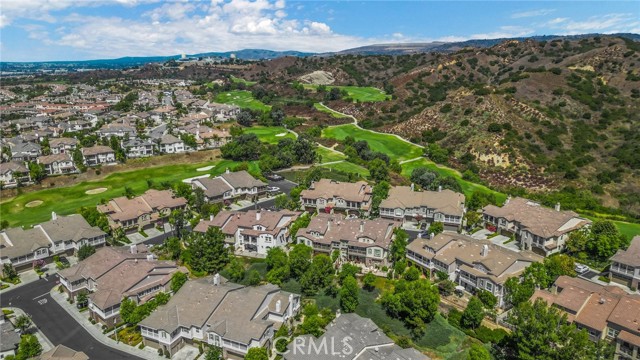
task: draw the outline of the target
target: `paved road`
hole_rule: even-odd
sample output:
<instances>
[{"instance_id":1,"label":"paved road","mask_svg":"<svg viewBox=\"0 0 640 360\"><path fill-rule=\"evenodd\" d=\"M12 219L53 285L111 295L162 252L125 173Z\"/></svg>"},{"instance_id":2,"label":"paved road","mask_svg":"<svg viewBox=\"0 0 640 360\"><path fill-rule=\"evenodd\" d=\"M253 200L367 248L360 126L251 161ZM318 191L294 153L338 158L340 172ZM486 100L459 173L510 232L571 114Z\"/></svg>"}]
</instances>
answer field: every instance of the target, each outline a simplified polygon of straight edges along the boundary
<instances>
[{"instance_id":1,"label":"paved road","mask_svg":"<svg viewBox=\"0 0 640 360\"><path fill-rule=\"evenodd\" d=\"M55 286L56 276L52 275L48 280L42 279L2 294L0 301L1 307L18 307L31 316L34 323L54 345L62 344L77 351L83 351L93 360L112 360L141 359L134 356L109 347L97 341L66 312L49 294L50 289Z\"/></svg>"},{"instance_id":2,"label":"paved road","mask_svg":"<svg viewBox=\"0 0 640 360\"><path fill-rule=\"evenodd\" d=\"M280 181L269 181L268 184L270 186L279 187L282 193L284 193L288 195L293 188L299 184L295 183L285 179ZM259 203L255 205L250 205L239 210L241 211L246 211L258 208L259 209L267 209L275 206L275 197L273 197L268 200Z\"/></svg>"}]
</instances>

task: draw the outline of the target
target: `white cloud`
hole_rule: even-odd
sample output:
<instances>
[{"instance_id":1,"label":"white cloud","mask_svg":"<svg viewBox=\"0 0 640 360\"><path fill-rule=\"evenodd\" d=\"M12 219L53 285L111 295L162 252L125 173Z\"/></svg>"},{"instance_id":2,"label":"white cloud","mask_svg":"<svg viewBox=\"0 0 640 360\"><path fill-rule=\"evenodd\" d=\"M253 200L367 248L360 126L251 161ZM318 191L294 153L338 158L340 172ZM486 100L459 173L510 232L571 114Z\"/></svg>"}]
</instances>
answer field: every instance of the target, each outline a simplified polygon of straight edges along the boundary
<instances>
[{"instance_id":1,"label":"white cloud","mask_svg":"<svg viewBox=\"0 0 640 360\"><path fill-rule=\"evenodd\" d=\"M547 15L554 12L556 10L554 9L540 9L536 10L524 11L511 14L511 18L514 19L532 17L542 16Z\"/></svg>"},{"instance_id":2,"label":"white cloud","mask_svg":"<svg viewBox=\"0 0 640 360\"><path fill-rule=\"evenodd\" d=\"M561 35L571 35L589 33L604 33L627 32L634 32L638 19L637 15L625 13L613 13L589 17L587 20L574 20L566 18L557 18L549 21L545 24L556 31Z\"/></svg>"},{"instance_id":3,"label":"white cloud","mask_svg":"<svg viewBox=\"0 0 640 360\"><path fill-rule=\"evenodd\" d=\"M522 37L532 35L535 33L534 29L517 26L501 26L498 31L487 33L483 33L473 34L468 38L473 39L494 39L501 38Z\"/></svg>"}]
</instances>

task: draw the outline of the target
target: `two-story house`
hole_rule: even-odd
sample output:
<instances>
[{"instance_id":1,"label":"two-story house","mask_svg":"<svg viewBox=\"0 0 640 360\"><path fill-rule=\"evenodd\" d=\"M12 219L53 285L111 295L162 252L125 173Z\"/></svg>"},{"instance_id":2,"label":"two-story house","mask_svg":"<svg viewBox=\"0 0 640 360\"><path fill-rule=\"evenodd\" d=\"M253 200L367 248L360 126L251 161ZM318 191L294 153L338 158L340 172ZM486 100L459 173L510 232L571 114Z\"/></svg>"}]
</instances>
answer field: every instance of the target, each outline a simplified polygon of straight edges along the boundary
<instances>
[{"instance_id":1,"label":"two-story house","mask_svg":"<svg viewBox=\"0 0 640 360\"><path fill-rule=\"evenodd\" d=\"M105 245L106 233L96 227L91 227L81 215L58 216L53 212L51 220L37 225L30 229L16 228L10 228L0 232L0 247L1 251L0 258L2 263L11 263L17 271L30 269L36 261L49 262L54 255L61 254L73 254L83 246L88 245L96 247Z\"/></svg>"},{"instance_id":2,"label":"two-story house","mask_svg":"<svg viewBox=\"0 0 640 360\"><path fill-rule=\"evenodd\" d=\"M73 161L69 153L60 153L56 154L43 156L38 157L37 163L43 165L47 175L57 175L73 173L77 171Z\"/></svg>"},{"instance_id":3,"label":"two-story house","mask_svg":"<svg viewBox=\"0 0 640 360\"><path fill-rule=\"evenodd\" d=\"M96 145L96 146L84 148L81 149L85 165L90 166L104 165L113 164L116 162L115 153L110 147L101 145Z\"/></svg>"},{"instance_id":4,"label":"two-story house","mask_svg":"<svg viewBox=\"0 0 640 360\"><path fill-rule=\"evenodd\" d=\"M154 143L149 140L143 140L135 137L128 140L123 140L121 144L122 147L125 151L127 158L137 158L153 156L154 154Z\"/></svg>"},{"instance_id":5,"label":"two-story house","mask_svg":"<svg viewBox=\"0 0 640 360\"><path fill-rule=\"evenodd\" d=\"M183 141L176 137L170 134L166 134L160 138L159 147L159 151L162 153L168 153L168 154L185 152L185 145Z\"/></svg>"},{"instance_id":6,"label":"two-story house","mask_svg":"<svg viewBox=\"0 0 640 360\"><path fill-rule=\"evenodd\" d=\"M61 138L54 138L49 140L49 144L51 152L51 154L70 154L76 149L78 144L78 140L74 138L63 137Z\"/></svg>"},{"instance_id":7,"label":"two-story house","mask_svg":"<svg viewBox=\"0 0 640 360\"><path fill-rule=\"evenodd\" d=\"M446 230L457 230L462 227L465 211L465 196L461 194L448 189L435 191L414 191L413 184L411 187L405 186L400 186L392 187L389 191L388 197L379 204L380 217L400 220L404 222L421 223L425 223L430 224L434 222L441 222Z\"/></svg>"},{"instance_id":8,"label":"two-story house","mask_svg":"<svg viewBox=\"0 0 640 360\"><path fill-rule=\"evenodd\" d=\"M125 121L117 122L106 124L96 131L96 135L102 138L109 138L115 136L120 138L129 137L135 137L136 133L136 129Z\"/></svg>"},{"instance_id":9,"label":"two-story house","mask_svg":"<svg viewBox=\"0 0 640 360\"><path fill-rule=\"evenodd\" d=\"M370 210L372 197L372 186L365 182L361 181L355 183L343 182L327 179L323 179L312 183L309 189L301 191L300 200L302 205L307 211L331 213L335 211L358 215L368 215Z\"/></svg>"},{"instance_id":10,"label":"two-story house","mask_svg":"<svg viewBox=\"0 0 640 360\"><path fill-rule=\"evenodd\" d=\"M605 286L591 282L585 279L566 276L559 276L550 290L536 290L531 300L542 299L550 306L554 306L567 315L567 320L580 329L585 329L589 335L590 340L596 342L603 340L612 342L615 347L614 360L640 360L640 296L629 294L619 287L609 285Z\"/></svg>"},{"instance_id":11,"label":"two-story house","mask_svg":"<svg viewBox=\"0 0 640 360\"><path fill-rule=\"evenodd\" d=\"M29 169L22 163L21 163L11 161L9 162L0 163L0 184L2 188L8 188L15 187L21 184L31 183L31 179Z\"/></svg>"},{"instance_id":12,"label":"two-story house","mask_svg":"<svg viewBox=\"0 0 640 360\"><path fill-rule=\"evenodd\" d=\"M640 235L636 235L632 240L627 250L618 250L616 254L610 258L611 264L609 274L612 281L624 284L636 290L640 287Z\"/></svg>"},{"instance_id":13,"label":"two-story house","mask_svg":"<svg viewBox=\"0 0 640 360\"><path fill-rule=\"evenodd\" d=\"M485 226L508 236L514 236L523 250L531 250L541 255L546 256L562 251L571 232L575 231L590 225L591 221L581 217L573 211L560 211L560 204L555 205L555 209L546 208L535 202L522 198L509 198L502 207L488 205L483 208L483 219Z\"/></svg>"},{"instance_id":14,"label":"two-story house","mask_svg":"<svg viewBox=\"0 0 640 360\"><path fill-rule=\"evenodd\" d=\"M11 152L11 160L17 162L28 162L35 161L37 157L41 155L42 151L40 145L34 142L24 141L23 139L15 138L8 141Z\"/></svg>"},{"instance_id":15,"label":"two-story house","mask_svg":"<svg viewBox=\"0 0 640 360\"><path fill-rule=\"evenodd\" d=\"M170 215L173 210L182 209L186 208L187 200L182 197L175 197L170 190L162 190L149 189L142 195L130 199L124 196L112 199L107 204L97 205L97 210L102 213L106 214L112 229L122 228L126 231L137 231L141 229L152 227L156 224L161 222Z\"/></svg>"},{"instance_id":16,"label":"two-story house","mask_svg":"<svg viewBox=\"0 0 640 360\"><path fill-rule=\"evenodd\" d=\"M60 271L59 275L60 281L69 297L76 298L79 293L88 293L90 315L92 319L108 326L112 326L121 321L119 314L122 298L132 299L136 304L142 304L151 299L159 292L171 292L171 278L175 272L188 272L185 268L177 266L174 261L164 261L156 260L153 255L147 252L145 245L132 245L128 248L124 247L106 247L100 249L86 259L71 267Z\"/></svg>"},{"instance_id":17,"label":"two-story house","mask_svg":"<svg viewBox=\"0 0 640 360\"><path fill-rule=\"evenodd\" d=\"M282 324L289 324L298 313L300 308L300 296L280 290L277 286L271 284L252 287L247 287L229 282L217 274L211 277L189 281L169 300L168 304L161 306L139 324L145 345L164 350L172 356L186 344L192 344L197 341L222 348L224 359L243 359L250 348L259 347L272 348L275 334Z\"/></svg>"},{"instance_id":18,"label":"two-story house","mask_svg":"<svg viewBox=\"0 0 640 360\"><path fill-rule=\"evenodd\" d=\"M320 213L312 219L306 228L300 228L297 233L297 243L301 243L313 248L314 252L330 254L334 251L339 251L342 260L363 264L367 266L388 266L390 246L395 237L394 230L400 227L400 223L396 221L385 219L366 220L362 219L346 219L340 214Z\"/></svg>"},{"instance_id":19,"label":"two-story house","mask_svg":"<svg viewBox=\"0 0 640 360\"><path fill-rule=\"evenodd\" d=\"M234 211L232 212L224 211L209 220L202 220L194 229L194 231L204 233L211 227L218 227L225 235L227 244L233 245L236 250L241 252L245 255L252 255L265 256L269 249L276 247L285 247L290 241L289 230L290 226L300 217L300 212L295 212L286 210L272 211L251 210L246 212Z\"/></svg>"},{"instance_id":20,"label":"two-story house","mask_svg":"<svg viewBox=\"0 0 640 360\"><path fill-rule=\"evenodd\" d=\"M238 199L246 199L255 200L267 194L267 184L253 177L245 170L234 172L230 172L228 168L225 173L214 178L200 178L192 180L192 189L201 188L204 192L205 200L212 203L223 202L230 203Z\"/></svg>"},{"instance_id":21,"label":"two-story house","mask_svg":"<svg viewBox=\"0 0 640 360\"><path fill-rule=\"evenodd\" d=\"M406 256L408 260L428 270L433 278L438 270L447 273L450 280L455 282L471 293L481 289L491 292L498 300L498 306L504 306L504 284L508 278L519 276L532 263L542 261L542 257L529 251L517 252L494 244L485 240L477 240L468 236L446 231L431 238L419 238L407 245Z\"/></svg>"}]
</instances>

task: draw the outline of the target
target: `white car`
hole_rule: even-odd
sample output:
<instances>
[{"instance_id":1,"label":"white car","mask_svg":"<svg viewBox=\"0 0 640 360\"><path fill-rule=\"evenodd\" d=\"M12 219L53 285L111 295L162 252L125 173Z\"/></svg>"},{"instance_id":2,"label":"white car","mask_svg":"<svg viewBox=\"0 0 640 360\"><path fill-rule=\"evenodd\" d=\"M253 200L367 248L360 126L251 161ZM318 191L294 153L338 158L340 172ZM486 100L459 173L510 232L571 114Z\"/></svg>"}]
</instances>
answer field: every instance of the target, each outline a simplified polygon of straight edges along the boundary
<instances>
[{"instance_id":1,"label":"white car","mask_svg":"<svg viewBox=\"0 0 640 360\"><path fill-rule=\"evenodd\" d=\"M576 272L580 274L584 273L590 270L589 267L583 264L576 264L574 269L575 269Z\"/></svg>"},{"instance_id":2,"label":"white car","mask_svg":"<svg viewBox=\"0 0 640 360\"><path fill-rule=\"evenodd\" d=\"M268 193L269 192L276 192L280 191L280 188L279 187L269 186L267 188Z\"/></svg>"}]
</instances>

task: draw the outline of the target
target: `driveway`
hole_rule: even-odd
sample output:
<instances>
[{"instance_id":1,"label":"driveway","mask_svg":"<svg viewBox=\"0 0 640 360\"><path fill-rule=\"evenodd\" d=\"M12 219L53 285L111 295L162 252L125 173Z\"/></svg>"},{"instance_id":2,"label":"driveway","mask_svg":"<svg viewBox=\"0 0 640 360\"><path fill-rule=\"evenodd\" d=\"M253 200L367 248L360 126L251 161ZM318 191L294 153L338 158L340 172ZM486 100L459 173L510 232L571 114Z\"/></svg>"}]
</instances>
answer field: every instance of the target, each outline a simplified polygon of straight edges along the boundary
<instances>
[{"instance_id":1,"label":"driveway","mask_svg":"<svg viewBox=\"0 0 640 360\"><path fill-rule=\"evenodd\" d=\"M10 306L19 308L32 317L34 325L55 345L62 344L72 349L85 352L90 359L97 360L141 359L134 356L104 345L96 340L48 295L52 287L56 285L57 276L49 276L49 278L36 281L2 294L0 305L6 307Z\"/></svg>"},{"instance_id":2,"label":"driveway","mask_svg":"<svg viewBox=\"0 0 640 360\"><path fill-rule=\"evenodd\" d=\"M237 210L246 211L254 209L267 209L275 206L275 196L267 199L256 204L251 203L241 207ZM284 194L289 195L291 190L298 185L298 184L288 180L284 179L280 181L269 181L267 185L280 188L280 192Z\"/></svg>"},{"instance_id":3,"label":"driveway","mask_svg":"<svg viewBox=\"0 0 640 360\"><path fill-rule=\"evenodd\" d=\"M482 229L472 234L471 237L475 239L482 240L486 239L488 235L492 234L492 232L486 229Z\"/></svg>"}]
</instances>

